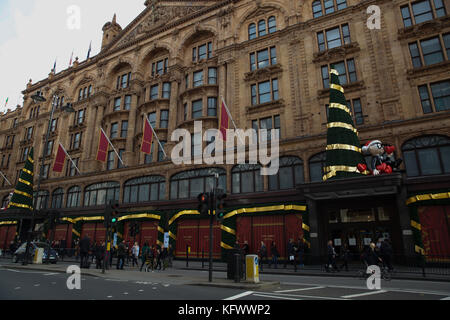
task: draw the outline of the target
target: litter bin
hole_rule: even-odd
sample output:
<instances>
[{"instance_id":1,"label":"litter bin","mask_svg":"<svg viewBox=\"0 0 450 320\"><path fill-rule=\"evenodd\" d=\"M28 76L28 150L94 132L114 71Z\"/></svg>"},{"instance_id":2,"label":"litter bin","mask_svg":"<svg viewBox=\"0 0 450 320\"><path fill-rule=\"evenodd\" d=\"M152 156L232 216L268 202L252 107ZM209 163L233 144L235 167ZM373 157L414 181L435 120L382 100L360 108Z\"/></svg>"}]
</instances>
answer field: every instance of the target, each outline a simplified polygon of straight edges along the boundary
<instances>
[{"instance_id":1,"label":"litter bin","mask_svg":"<svg viewBox=\"0 0 450 320\"><path fill-rule=\"evenodd\" d=\"M227 257L227 279L230 280L235 280L236 276L237 271L238 272L237 268L237 264L238 262L239 266L240 279L244 279L244 261L241 250L237 249L231 249L233 250L229 250ZM236 255L240 255L237 262Z\"/></svg>"}]
</instances>

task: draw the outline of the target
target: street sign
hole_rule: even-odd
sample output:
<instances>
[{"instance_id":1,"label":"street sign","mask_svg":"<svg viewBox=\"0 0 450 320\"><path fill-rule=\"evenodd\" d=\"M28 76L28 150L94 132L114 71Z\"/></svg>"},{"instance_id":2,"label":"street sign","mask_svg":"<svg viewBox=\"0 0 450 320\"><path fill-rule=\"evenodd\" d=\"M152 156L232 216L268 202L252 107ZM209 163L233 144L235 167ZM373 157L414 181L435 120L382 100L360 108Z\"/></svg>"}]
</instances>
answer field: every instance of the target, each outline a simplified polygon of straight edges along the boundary
<instances>
[{"instance_id":1,"label":"street sign","mask_svg":"<svg viewBox=\"0 0 450 320\"><path fill-rule=\"evenodd\" d=\"M164 248L168 248L169 246L169 238L170 240L169 234L167 231L164 235Z\"/></svg>"}]
</instances>

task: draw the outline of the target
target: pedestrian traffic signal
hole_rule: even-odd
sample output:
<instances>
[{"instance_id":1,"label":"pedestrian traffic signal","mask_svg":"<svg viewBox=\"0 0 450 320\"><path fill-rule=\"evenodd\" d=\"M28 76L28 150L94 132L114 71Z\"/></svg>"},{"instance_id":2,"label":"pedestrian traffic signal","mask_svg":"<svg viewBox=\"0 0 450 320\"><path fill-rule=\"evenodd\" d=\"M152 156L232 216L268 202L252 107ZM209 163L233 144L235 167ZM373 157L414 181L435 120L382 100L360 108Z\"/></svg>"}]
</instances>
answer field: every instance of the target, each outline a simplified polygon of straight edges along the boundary
<instances>
[{"instance_id":1,"label":"pedestrian traffic signal","mask_svg":"<svg viewBox=\"0 0 450 320\"><path fill-rule=\"evenodd\" d=\"M198 211L199 211L201 215L208 215L209 205L209 193L203 193L198 195Z\"/></svg>"},{"instance_id":2,"label":"pedestrian traffic signal","mask_svg":"<svg viewBox=\"0 0 450 320\"><path fill-rule=\"evenodd\" d=\"M216 220L221 224L222 224L226 213L226 203L225 201L227 197L227 194L222 191L218 190L216 192Z\"/></svg>"}]
</instances>

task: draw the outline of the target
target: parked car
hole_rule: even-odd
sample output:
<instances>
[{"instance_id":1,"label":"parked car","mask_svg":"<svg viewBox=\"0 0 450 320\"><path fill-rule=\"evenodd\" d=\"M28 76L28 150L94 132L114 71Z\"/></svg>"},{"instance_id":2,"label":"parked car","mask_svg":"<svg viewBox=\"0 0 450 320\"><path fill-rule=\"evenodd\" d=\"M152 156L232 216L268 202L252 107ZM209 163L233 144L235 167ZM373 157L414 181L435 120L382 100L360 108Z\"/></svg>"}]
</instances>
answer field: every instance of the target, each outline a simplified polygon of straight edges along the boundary
<instances>
[{"instance_id":1,"label":"parked car","mask_svg":"<svg viewBox=\"0 0 450 320\"><path fill-rule=\"evenodd\" d=\"M46 243L40 242L31 242L29 252L30 257L29 261L32 261L36 250L42 248L44 249L43 259L43 263L49 263L56 264L58 260L58 253ZM13 263L17 263L24 260L26 249L26 243L24 243L16 250L13 256Z\"/></svg>"}]
</instances>

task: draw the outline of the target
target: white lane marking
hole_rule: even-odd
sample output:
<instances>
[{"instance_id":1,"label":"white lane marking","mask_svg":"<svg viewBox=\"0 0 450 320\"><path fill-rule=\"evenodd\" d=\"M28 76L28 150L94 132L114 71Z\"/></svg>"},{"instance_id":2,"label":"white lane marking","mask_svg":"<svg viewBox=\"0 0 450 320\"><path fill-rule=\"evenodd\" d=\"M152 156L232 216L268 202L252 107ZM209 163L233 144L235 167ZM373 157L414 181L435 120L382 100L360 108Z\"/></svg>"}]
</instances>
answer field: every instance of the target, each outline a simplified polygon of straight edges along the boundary
<instances>
[{"instance_id":1,"label":"white lane marking","mask_svg":"<svg viewBox=\"0 0 450 320\"><path fill-rule=\"evenodd\" d=\"M154 287L151 289L155 290L158 288Z\"/></svg>"},{"instance_id":2,"label":"white lane marking","mask_svg":"<svg viewBox=\"0 0 450 320\"><path fill-rule=\"evenodd\" d=\"M344 296L341 297L347 299L359 297L363 296L367 296L372 295L384 293L389 292L384 290L381 290L377 291L373 291L357 294L350 295Z\"/></svg>"},{"instance_id":3,"label":"white lane marking","mask_svg":"<svg viewBox=\"0 0 450 320\"><path fill-rule=\"evenodd\" d=\"M105 281L118 282L128 282L128 280L124 280L114 279L105 279Z\"/></svg>"},{"instance_id":4,"label":"white lane marking","mask_svg":"<svg viewBox=\"0 0 450 320\"><path fill-rule=\"evenodd\" d=\"M224 299L222 300L226 301L237 300L237 299L250 295L254 293L253 291L248 291L243 293Z\"/></svg>"},{"instance_id":5,"label":"white lane marking","mask_svg":"<svg viewBox=\"0 0 450 320\"><path fill-rule=\"evenodd\" d=\"M340 298L328 297L320 296L302 295L291 294L281 293L276 294L280 296L295 297L299 298L316 299L335 300L347 300L349 299ZM264 292L256 292L254 293L263 294L267 294Z\"/></svg>"},{"instance_id":6,"label":"white lane marking","mask_svg":"<svg viewBox=\"0 0 450 320\"><path fill-rule=\"evenodd\" d=\"M450 300L450 297L445 297L447 298L440 299L443 300Z\"/></svg>"},{"instance_id":7,"label":"white lane marking","mask_svg":"<svg viewBox=\"0 0 450 320\"><path fill-rule=\"evenodd\" d=\"M107 296L107 298L112 298L114 296Z\"/></svg>"},{"instance_id":8,"label":"white lane marking","mask_svg":"<svg viewBox=\"0 0 450 320\"><path fill-rule=\"evenodd\" d=\"M21 288L22 287L17 287L13 290L20 290Z\"/></svg>"},{"instance_id":9,"label":"white lane marking","mask_svg":"<svg viewBox=\"0 0 450 320\"><path fill-rule=\"evenodd\" d=\"M145 290L140 289L139 292L143 292Z\"/></svg>"},{"instance_id":10,"label":"white lane marking","mask_svg":"<svg viewBox=\"0 0 450 320\"><path fill-rule=\"evenodd\" d=\"M302 299L294 298L280 296L276 296L261 294L252 294L255 296L267 298L286 299L284 300L300 300Z\"/></svg>"},{"instance_id":11,"label":"white lane marking","mask_svg":"<svg viewBox=\"0 0 450 320\"><path fill-rule=\"evenodd\" d=\"M4 269L11 272L22 273L21 271L9 269Z\"/></svg>"},{"instance_id":12,"label":"white lane marking","mask_svg":"<svg viewBox=\"0 0 450 320\"><path fill-rule=\"evenodd\" d=\"M46 273L48 274L44 274L44 276L49 276L56 275L59 273Z\"/></svg>"},{"instance_id":13,"label":"white lane marking","mask_svg":"<svg viewBox=\"0 0 450 320\"><path fill-rule=\"evenodd\" d=\"M322 286L318 286L316 287L304 288L300 289L284 290L279 291L275 291L275 293L285 293L292 292L303 291L319 289L327 288Z\"/></svg>"},{"instance_id":14,"label":"white lane marking","mask_svg":"<svg viewBox=\"0 0 450 320\"><path fill-rule=\"evenodd\" d=\"M128 295L128 292L125 292L122 294L127 295Z\"/></svg>"},{"instance_id":15,"label":"white lane marking","mask_svg":"<svg viewBox=\"0 0 450 320\"><path fill-rule=\"evenodd\" d=\"M36 284L33 286L38 287L40 286L40 284Z\"/></svg>"},{"instance_id":16,"label":"white lane marking","mask_svg":"<svg viewBox=\"0 0 450 320\"><path fill-rule=\"evenodd\" d=\"M165 284L162 286L167 287L171 286L169 285L171 284Z\"/></svg>"}]
</instances>

